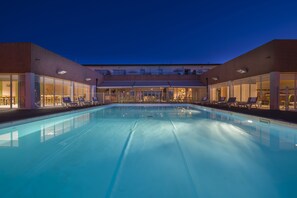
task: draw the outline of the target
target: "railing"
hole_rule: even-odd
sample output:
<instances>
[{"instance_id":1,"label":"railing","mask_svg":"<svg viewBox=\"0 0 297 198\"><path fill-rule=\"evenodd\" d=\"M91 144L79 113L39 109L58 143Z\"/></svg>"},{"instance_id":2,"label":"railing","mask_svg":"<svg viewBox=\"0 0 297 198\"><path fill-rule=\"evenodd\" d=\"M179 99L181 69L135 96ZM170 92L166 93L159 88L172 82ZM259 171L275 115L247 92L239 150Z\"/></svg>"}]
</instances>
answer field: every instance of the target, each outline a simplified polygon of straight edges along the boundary
<instances>
[{"instance_id":1,"label":"railing","mask_svg":"<svg viewBox=\"0 0 297 198\"><path fill-rule=\"evenodd\" d=\"M191 97L177 97L162 95L146 95L148 96L140 95L132 95L114 94L110 94L101 93L97 94L98 97L100 102L104 104L115 103L191 103L195 102L200 101L195 98Z\"/></svg>"}]
</instances>

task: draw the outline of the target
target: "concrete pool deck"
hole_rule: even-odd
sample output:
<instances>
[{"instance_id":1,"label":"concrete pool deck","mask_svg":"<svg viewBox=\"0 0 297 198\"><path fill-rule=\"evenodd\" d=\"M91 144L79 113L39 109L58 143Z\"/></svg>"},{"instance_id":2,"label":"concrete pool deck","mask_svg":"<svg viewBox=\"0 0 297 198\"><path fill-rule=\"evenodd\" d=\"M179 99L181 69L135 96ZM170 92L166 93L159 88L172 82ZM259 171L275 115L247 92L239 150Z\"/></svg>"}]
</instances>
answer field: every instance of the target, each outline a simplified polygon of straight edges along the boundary
<instances>
[{"instance_id":1,"label":"concrete pool deck","mask_svg":"<svg viewBox=\"0 0 297 198\"><path fill-rule=\"evenodd\" d=\"M58 113L74 112L78 110L82 110L97 107L95 106L80 106L78 107L59 107L51 108L31 109L20 109L4 110L0 110L0 124L8 123L10 122L19 121L30 118L38 118L38 117L50 115Z\"/></svg>"},{"instance_id":2,"label":"concrete pool deck","mask_svg":"<svg viewBox=\"0 0 297 198\"><path fill-rule=\"evenodd\" d=\"M24 109L4 110L0 110L0 124L5 123L23 120L24 119L33 118L37 118L41 116L51 115L57 113L61 113L85 109L92 108L94 108L94 106L84 106L82 107L71 107L67 108L63 107L50 108L34 109ZM248 115L257 116L265 118L274 119L280 121L286 122L293 123L297 124L297 112L289 111L271 110L257 109L253 109L255 108L250 109L234 107L229 107L231 108L216 105L212 105L211 104L207 105L200 105L203 106L209 107L211 108L224 110Z\"/></svg>"},{"instance_id":3,"label":"concrete pool deck","mask_svg":"<svg viewBox=\"0 0 297 198\"><path fill-rule=\"evenodd\" d=\"M278 121L287 122L297 124L297 112L295 111L288 111L276 110L260 109L252 108L250 109L237 107L231 106L232 107L223 106L212 104L205 104L199 106L203 106L211 108L228 111L238 113L254 116L260 117L277 120Z\"/></svg>"}]
</instances>

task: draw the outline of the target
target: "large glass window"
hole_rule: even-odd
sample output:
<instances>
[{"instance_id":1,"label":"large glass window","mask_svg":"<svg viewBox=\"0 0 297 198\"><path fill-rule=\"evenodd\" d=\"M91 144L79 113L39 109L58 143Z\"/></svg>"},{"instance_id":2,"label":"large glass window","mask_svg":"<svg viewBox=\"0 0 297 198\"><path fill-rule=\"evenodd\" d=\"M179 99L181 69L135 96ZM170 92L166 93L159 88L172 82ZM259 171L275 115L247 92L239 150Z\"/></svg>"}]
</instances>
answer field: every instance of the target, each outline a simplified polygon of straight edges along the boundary
<instances>
[{"instance_id":1,"label":"large glass window","mask_svg":"<svg viewBox=\"0 0 297 198\"><path fill-rule=\"evenodd\" d=\"M10 82L10 75L0 75L0 104L1 108L10 108L10 98L11 94L10 91L11 87Z\"/></svg>"},{"instance_id":2,"label":"large glass window","mask_svg":"<svg viewBox=\"0 0 297 198\"><path fill-rule=\"evenodd\" d=\"M296 74L294 73L289 74L283 73L285 74L280 74L280 79L279 98L279 107L282 111L282 109L287 110L292 109L296 109Z\"/></svg>"},{"instance_id":3,"label":"large glass window","mask_svg":"<svg viewBox=\"0 0 297 198\"><path fill-rule=\"evenodd\" d=\"M54 106L54 96L55 90L54 83L54 79L49 77L44 77L44 105L47 106Z\"/></svg>"},{"instance_id":4,"label":"large glass window","mask_svg":"<svg viewBox=\"0 0 297 198\"><path fill-rule=\"evenodd\" d=\"M74 101L76 101L78 97L84 97L86 101L87 100L90 100L91 90L89 85L87 85L79 83L75 83L71 82L71 81L54 78L42 76L36 76L35 79L35 95L36 93L35 100L36 106L42 107L51 106L61 106L62 104L62 98L65 97L69 97ZM74 83L74 88L73 89L73 85Z\"/></svg>"},{"instance_id":5,"label":"large glass window","mask_svg":"<svg viewBox=\"0 0 297 198\"><path fill-rule=\"evenodd\" d=\"M0 108L18 108L19 106L19 75L12 75L8 74L6 75L0 75Z\"/></svg>"},{"instance_id":6,"label":"large glass window","mask_svg":"<svg viewBox=\"0 0 297 198\"><path fill-rule=\"evenodd\" d=\"M55 102L55 106L57 105L59 105L57 106L62 105L63 91L63 80L57 79L54 80L55 86L55 99L54 97Z\"/></svg>"},{"instance_id":7,"label":"large glass window","mask_svg":"<svg viewBox=\"0 0 297 198\"><path fill-rule=\"evenodd\" d=\"M83 90L83 84L79 83L74 83L74 100L77 101L79 97L84 97Z\"/></svg>"},{"instance_id":8,"label":"large glass window","mask_svg":"<svg viewBox=\"0 0 297 198\"><path fill-rule=\"evenodd\" d=\"M265 75L257 76L236 80L229 83L223 83L215 84L210 86L210 100L212 101L217 100L221 97L225 97L227 98L232 97L236 97L237 102L238 101L242 101L246 102L247 101L249 97L258 97L258 103L260 108L269 108L270 106L270 78L268 74Z\"/></svg>"},{"instance_id":9,"label":"large glass window","mask_svg":"<svg viewBox=\"0 0 297 198\"><path fill-rule=\"evenodd\" d=\"M269 75L262 75L264 76L260 76L259 90L257 86L257 90L259 93L258 95L259 97L258 101L259 100L261 108L270 108L270 79Z\"/></svg>"},{"instance_id":10,"label":"large glass window","mask_svg":"<svg viewBox=\"0 0 297 198\"><path fill-rule=\"evenodd\" d=\"M65 80L63 82L63 97L71 97L71 84L73 84L69 81Z\"/></svg>"}]
</instances>

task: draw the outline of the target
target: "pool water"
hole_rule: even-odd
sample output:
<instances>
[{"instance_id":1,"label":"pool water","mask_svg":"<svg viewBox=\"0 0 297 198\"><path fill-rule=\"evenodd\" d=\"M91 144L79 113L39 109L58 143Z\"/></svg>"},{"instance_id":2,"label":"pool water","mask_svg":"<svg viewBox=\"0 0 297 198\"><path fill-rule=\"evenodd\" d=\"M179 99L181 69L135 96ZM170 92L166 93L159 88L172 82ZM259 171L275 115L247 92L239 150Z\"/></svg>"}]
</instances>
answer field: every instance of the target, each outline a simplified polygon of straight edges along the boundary
<instances>
[{"instance_id":1,"label":"pool water","mask_svg":"<svg viewBox=\"0 0 297 198\"><path fill-rule=\"evenodd\" d=\"M297 129L263 123L245 118L207 110L189 105L190 106L109 106L79 113L74 113L58 117L0 129L0 197L154 197L297 197Z\"/></svg>"}]
</instances>

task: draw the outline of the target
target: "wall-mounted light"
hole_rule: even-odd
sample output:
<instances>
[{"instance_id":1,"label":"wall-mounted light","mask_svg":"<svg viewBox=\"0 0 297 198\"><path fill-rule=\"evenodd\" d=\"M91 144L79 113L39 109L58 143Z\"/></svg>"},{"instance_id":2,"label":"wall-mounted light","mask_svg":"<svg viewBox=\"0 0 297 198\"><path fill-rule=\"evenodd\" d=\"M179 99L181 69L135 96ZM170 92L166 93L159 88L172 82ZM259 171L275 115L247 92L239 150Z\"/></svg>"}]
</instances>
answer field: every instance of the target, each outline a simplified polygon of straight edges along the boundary
<instances>
[{"instance_id":1,"label":"wall-mounted light","mask_svg":"<svg viewBox=\"0 0 297 198\"><path fill-rule=\"evenodd\" d=\"M85 78L85 81L91 81L91 78Z\"/></svg>"},{"instance_id":2,"label":"wall-mounted light","mask_svg":"<svg viewBox=\"0 0 297 198\"><path fill-rule=\"evenodd\" d=\"M62 75L68 73L66 72L68 71L64 70L59 69L58 71L57 69L57 74Z\"/></svg>"},{"instance_id":3,"label":"wall-mounted light","mask_svg":"<svg viewBox=\"0 0 297 198\"><path fill-rule=\"evenodd\" d=\"M215 76L215 77L210 78L215 81L219 80L219 77Z\"/></svg>"},{"instance_id":4,"label":"wall-mounted light","mask_svg":"<svg viewBox=\"0 0 297 198\"><path fill-rule=\"evenodd\" d=\"M248 68L242 68L235 71L239 72L237 73L244 74L248 72Z\"/></svg>"}]
</instances>

